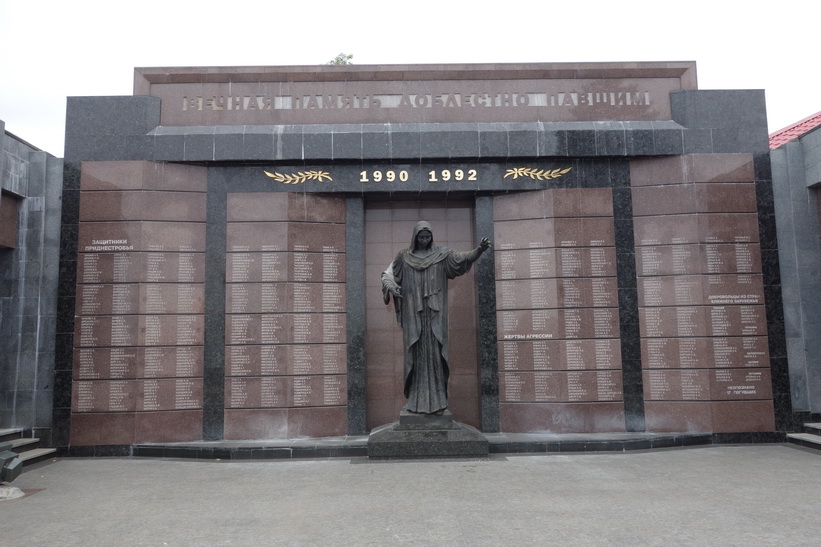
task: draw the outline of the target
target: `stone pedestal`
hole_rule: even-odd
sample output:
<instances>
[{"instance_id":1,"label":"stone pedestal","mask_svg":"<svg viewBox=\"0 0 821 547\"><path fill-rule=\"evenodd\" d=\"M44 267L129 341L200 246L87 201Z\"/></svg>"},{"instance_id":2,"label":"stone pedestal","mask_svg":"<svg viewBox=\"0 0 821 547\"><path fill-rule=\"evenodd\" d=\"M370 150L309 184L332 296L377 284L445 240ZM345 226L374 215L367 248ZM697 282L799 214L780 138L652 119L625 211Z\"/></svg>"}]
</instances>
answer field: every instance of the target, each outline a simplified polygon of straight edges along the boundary
<instances>
[{"instance_id":1,"label":"stone pedestal","mask_svg":"<svg viewBox=\"0 0 821 547\"><path fill-rule=\"evenodd\" d=\"M374 459L458 458L488 457L488 440L474 428L453 421L451 411L446 411L441 415L415 414L402 410L399 422L371 434L368 441L368 457Z\"/></svg>"}]
</instances>

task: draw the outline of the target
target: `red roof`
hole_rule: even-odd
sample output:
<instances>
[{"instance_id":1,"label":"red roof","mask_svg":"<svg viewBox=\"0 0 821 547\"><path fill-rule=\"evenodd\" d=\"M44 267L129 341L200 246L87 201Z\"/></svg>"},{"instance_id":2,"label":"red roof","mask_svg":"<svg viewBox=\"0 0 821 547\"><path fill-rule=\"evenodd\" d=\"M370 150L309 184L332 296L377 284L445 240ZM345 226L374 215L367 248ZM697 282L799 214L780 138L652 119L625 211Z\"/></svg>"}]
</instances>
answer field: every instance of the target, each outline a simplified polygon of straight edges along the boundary
<instances>
[{"instance_id":1,"label":"red roof","mask_svg":"<svg viewBox=\"0 0 821 547\"><path fill-rule=\"evenodd\" d=\"M807 133L821 125L821 111L802 120L769 135L769 146L771 150L779 147L786 143Z\"/></svg>"}]
</instances>

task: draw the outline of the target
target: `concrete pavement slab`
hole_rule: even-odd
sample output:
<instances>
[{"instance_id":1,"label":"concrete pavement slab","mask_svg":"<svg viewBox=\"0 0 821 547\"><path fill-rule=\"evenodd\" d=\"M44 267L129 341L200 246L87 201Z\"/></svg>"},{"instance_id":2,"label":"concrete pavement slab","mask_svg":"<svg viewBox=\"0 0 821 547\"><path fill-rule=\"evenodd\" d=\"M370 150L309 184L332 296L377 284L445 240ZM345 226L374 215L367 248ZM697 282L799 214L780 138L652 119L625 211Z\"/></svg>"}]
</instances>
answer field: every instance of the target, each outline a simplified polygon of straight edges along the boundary
<instances>
[{"instance_id":1,"label":"concrete pavement slab","mask_svg":"<svg viewBox=\"0 0 821 547\"><path fill-rule=\"evenodd\" d=\"M236 462L139 458L66 459L25 472L14 484L28 493L24 498L0 502L0 543L10 546L55 545L151 545L188 546L211 545L514 545L531 544L580 545L817 545L821 534L821 456L789 445L727 445L668 450L494 457L486 460L371 462L367 458Z\"/></svg>"}]
</instances>

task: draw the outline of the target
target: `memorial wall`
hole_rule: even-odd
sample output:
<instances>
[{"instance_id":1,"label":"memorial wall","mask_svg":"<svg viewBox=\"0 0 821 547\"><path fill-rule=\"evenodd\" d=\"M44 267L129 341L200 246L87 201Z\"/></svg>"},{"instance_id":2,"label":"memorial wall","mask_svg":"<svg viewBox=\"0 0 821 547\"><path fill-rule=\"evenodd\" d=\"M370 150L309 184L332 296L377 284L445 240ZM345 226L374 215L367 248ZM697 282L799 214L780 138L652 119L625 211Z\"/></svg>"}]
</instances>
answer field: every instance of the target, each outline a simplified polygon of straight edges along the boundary
<instances>
[{"instance_id":1,"label":"memorial wall","mask_svg":"<svg viewBox=\"0 0 821 547\"><path fill-rule=\"evenodd\" d=\"M409 239L415 221L430 220L436 244L467 251L486 235L494 246L450 291L451 410L455 419L488 432L698 432L742 437L781 430L790 419L763 93L697 91L694 63L587 64L296 67L196 69L136 69L134 97L70 97L68 110L55 411L58 444L117 454L122 446L152 442L271 439L357 435L396 420L402 405L402 336L392 307L382 303L379 275Z\"/></svg>"}]
</instances>

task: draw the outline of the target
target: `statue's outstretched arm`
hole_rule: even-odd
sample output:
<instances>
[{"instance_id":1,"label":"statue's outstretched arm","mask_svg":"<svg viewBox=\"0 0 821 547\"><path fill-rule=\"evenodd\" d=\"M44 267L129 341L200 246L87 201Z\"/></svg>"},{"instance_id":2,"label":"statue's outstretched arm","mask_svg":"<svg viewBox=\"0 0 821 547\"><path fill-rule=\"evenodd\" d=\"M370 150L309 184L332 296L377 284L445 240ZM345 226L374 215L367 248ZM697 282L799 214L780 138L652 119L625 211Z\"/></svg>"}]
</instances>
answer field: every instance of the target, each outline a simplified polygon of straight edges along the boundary
<instances>
[{"instance_id":1,"label":"statue's outstretched arm","mask_svg":"<svg viewBox=\"0 0 821 547\"><path fill-rule=\"evenodd\" d=\"M478 247L469 252L468 257L468 261L471 263L475 262L491 245L489 238L483 236Z\"/></svg>"}]
</instances>

